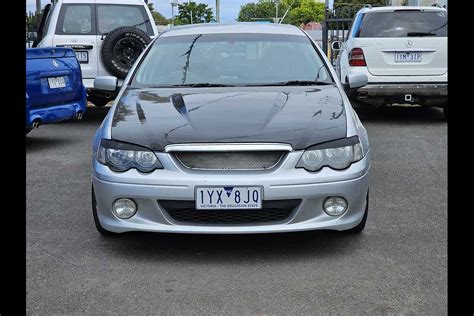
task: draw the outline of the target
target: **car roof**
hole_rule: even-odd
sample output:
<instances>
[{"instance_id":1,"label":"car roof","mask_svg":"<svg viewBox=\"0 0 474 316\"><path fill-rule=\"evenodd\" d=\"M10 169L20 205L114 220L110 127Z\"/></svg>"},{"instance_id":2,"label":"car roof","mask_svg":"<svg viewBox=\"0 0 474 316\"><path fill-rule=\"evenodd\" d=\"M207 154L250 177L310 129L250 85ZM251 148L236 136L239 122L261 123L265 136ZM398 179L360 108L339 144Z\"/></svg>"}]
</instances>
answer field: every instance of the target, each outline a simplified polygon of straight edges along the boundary
<instances>
[{"instance_id":1,"label":"car roof","mask_svg":"<svg viewBox=\"0 0 474 316\"><path fill-rule=\"evenodd\" d=\"M370 8L370 7L363 8L359 11L360 13L377 12L392 12L396 10L412 10L429 11L438 12L442 11L444 12L448 11L446 9L433 6L386 6L382 7L374 7Z\"/></svg>"},{"instance_id":2,"label":"car roof","mask_svg":"<svg viewBox=\"0 0 474 316\"><path fill-rule=\"evenodd\" d=\"M272 34L293 35L306 36L300 29L293 25L269 23L245 22L233 23L210 23L179 26L174 27L162 33L162 37L171 36L189 35L200 34L208 34L231 33L242 33L265 34Z\"/></svg>"}]
</instances>

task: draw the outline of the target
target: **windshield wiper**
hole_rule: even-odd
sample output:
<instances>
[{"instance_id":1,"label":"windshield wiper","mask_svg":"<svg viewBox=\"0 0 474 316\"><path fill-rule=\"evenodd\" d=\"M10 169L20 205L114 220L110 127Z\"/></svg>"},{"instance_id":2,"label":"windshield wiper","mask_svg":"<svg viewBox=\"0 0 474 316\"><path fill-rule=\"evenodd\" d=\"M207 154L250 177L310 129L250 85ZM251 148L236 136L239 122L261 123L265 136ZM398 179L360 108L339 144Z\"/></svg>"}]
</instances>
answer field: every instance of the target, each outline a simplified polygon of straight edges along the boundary
<instances>
[{"instance_id":1,"label":"windshield wiper","mask_svg":"<svg viewBox=\"0 0 474 316\"><path fill-rule=\"evenodd\" d=\"M215 83L188 83L186 84L177 84L165 85L161 85L153 86L153 88L166 88L185 87L232 87L236 85L225 84Z\"/></svg>"},{"instance_id":2,"label":"windshield wiper","mask_svg":"<svg viewBox=\"0 0 474 316\"><path fill-rule=\"evenodd\" d=\"M409 37L416 37L420 36L418 37L431 36L437 36L437 34L436 33L426 32L408 32L407 35Z\"/></svg>"},{"instance_id":3,"label":"windshield wiper","mask_svg":"<svg viewBox=\"0 0 474 316\"><path fill-rule=\"evenodd\" d=\"M179 84L161 85L157 85L151 86L148 88L170 88L189 87L193 88L200 87L242 87L265 86L299 86L322 85L332 85L333 83L319 81L301 80L293 80L289 81L277 82L261 83L239 84L231 84L209 83L195 83Z\"/></svg>"},{"instance_id":4,"label":"windshield wiper","mask_svg":"<svg viewBox=\"0 0 474 316\"><path fill-rule=\"evenodd\" d=\"M270 86L274 85L277 86L299 86L318 85L331 85L332 83L320 81L304 80L290 80L288 81L276 82L263 84L261 85Z\"/></svg>"}]
</instances>

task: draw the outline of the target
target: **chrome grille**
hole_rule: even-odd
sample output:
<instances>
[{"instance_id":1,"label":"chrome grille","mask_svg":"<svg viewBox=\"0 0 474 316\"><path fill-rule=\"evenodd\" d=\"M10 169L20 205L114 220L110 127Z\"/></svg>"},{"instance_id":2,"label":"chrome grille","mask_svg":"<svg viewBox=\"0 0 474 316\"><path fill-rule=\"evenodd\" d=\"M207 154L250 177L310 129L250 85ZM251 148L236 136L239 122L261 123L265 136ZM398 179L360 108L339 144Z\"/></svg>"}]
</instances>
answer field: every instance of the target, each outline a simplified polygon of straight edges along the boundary
<instances>
[{"instance_id":1,"label":"chrome grille","mask_svg":"<svg viewBox=\"0 0 474 316\"><path fill-rule=\"evenodd\" d=\"M174 152L175 156L183 166L192 169L219 170L261 170L270 169L278 163L284 154L284 151L244 151L208 152L199 151L187 152Z\"/></svg>"}]
</instances>

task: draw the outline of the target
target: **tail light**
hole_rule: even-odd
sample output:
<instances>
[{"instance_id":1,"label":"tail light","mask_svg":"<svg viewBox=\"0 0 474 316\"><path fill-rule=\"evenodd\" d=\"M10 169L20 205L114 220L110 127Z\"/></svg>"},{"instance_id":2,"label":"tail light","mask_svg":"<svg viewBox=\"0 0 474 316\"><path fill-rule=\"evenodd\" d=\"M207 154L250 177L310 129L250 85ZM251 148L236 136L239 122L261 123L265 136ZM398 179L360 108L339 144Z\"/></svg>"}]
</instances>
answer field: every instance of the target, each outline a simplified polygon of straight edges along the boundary
<instances>
[{"instance_id":1,"label":"tail light","mask_svg":"<svg viewBox=\"0 0 474 316\"><path fill-rule=\"evenodd\" d=\"M352 66L366 66L366 63L363 51L361 48L354 48L350 51L349 56L349 65Z\"/></svg>"}]
</instances>

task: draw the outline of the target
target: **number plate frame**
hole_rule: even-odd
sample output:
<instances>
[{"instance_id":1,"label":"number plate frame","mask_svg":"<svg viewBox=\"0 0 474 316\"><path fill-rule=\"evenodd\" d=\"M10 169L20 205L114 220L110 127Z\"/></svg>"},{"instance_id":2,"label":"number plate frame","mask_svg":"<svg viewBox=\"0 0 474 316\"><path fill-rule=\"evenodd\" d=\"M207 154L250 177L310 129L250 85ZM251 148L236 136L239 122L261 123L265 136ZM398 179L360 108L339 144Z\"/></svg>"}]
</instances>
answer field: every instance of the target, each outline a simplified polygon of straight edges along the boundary
<instances>
[{"instance_id":1,"label":"number plate frame","mask_svg":"<svg viewBox=\"0 0 474 316\"><path fill-rule=\"evenodd\" d=\"M47 78L48 82L48 85L49 89L59 89L64 88L67 86L65 77L63 76L57 76L55 77L51 77ZM62 83L61 81L62 78Z\"/></svg>"},{"instance_id":2,"label":"number plate frame","mask_svg":"<svg viewBox=\"0 0 474 316\"><path fill-rule=\"evenodd\" d=\"M89 52L87 51L81 51L77 50L79 51L75 51L76 59L77 59L79 63L85 63L83 64L89 63ZM81 58L77 57L81 54L85 54L86 59L85 60Z\"/></svg>"},{"instance_id":3,"label":"number plate frame","mask_svg":"<svg viewBox=\"0 0 474 316\"><path fill-rule=\"evenodd\" d=\"M247 185L249 186L241 185L236 186L230 185L217 185L215 186L195 186L194 190L194 194L195 206L196 210L221 210L244 209L251 209L255 210L262 209L263 199L264 201L264 190L263 186L259 185ZM226 188L232 188L232 194L236 188L245 189L259 189L259 200L257 206L251 207L216 207L203 207L198 201L199 194L200 190L205 189L223 189L224 192L221 194L225 195Z\"/></svg>"},{"instance_id":4,"label":"number plate frame","mask_svg":"<svg viewBox=\"0 0 474 316\"><path fill-rule=\"evenodd\" d=\"M422 61L422 52L395 52L394 57L395 62L398 63L421 63ZM410 60L404 59L401 58L402 55L408 56L406 55L412 55L417 56L416 58L412 57Z\"/></svg>"}]
</instances>

